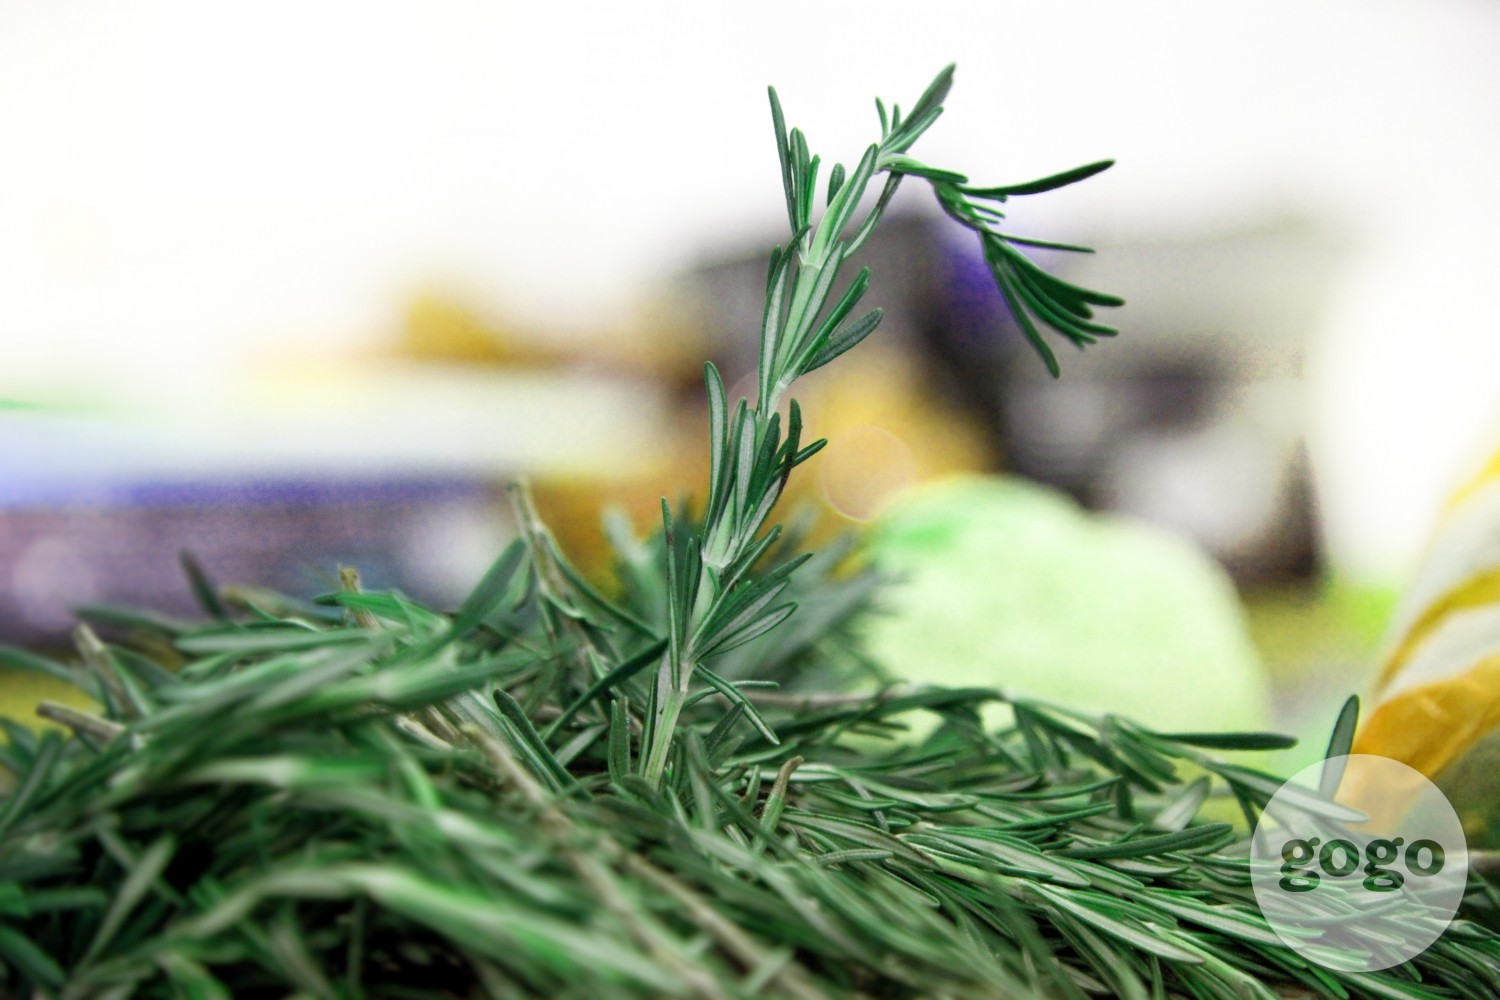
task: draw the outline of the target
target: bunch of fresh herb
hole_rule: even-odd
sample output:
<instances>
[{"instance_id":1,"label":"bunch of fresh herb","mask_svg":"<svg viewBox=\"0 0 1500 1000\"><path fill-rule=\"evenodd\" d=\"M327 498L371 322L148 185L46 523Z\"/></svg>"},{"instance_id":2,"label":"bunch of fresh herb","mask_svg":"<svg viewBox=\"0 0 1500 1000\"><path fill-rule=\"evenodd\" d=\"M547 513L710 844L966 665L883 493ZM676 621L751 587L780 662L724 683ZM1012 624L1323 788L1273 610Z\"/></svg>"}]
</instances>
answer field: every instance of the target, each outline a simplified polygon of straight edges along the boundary
<instances>
[{"instance_id":1,"label":"bunch of fresh herb","mask_svg":"<svg viewBox=\"0 0 1500 1000\"><path fill-rule=\"evenodd\" d=\"M911 145L940 115L952 75L945 70L906 116L880 105L882 133L853 170L831 169L823 215L814 221L819 163L771 97L792 237L771 259L756 403L733 403L710 366L712 476L701 508L663 511L663 529L644 540L618 520L610 528L619 558L618 596L608 598L570 566L519 487L513 496L522 531L455 613L439 614L393 593L364 592L349 571L337 591L308 602L245 588L220 590L188 560L206 620L193 623L100 607L83 616L126 639L107 643L81 625L78 667L7 648L0 663L73 680L101 706L99 715L43 705L70 733L36 733L10 720L0 763L15 779L0 807L0 994L67 998L145 996L548 996L1271 997L1275 983L1341 996L1484 997L1500 994L1500 940L1465 920L1413 964L1371 976L1325 971L1284 946L1256 910L1235 828L1198 817L1210 796L1231 797L1251 820L1280 783L1212 751L1276 748L1286 741L1262 734L1167 734L980 689L888 687L852 695L843 682L867 672L847 626L866 607L873 580L837 571L839 551L797 556L797 539L768 521L788 476L824 444L804 444L794 401L783 426L776 409L795 379L847 351L877 326L879 310L854 316L869 276L862 270L834 298L839 277L908 175L930 183L945 211L978 233L999 287L1026 333L1055 372L1039 323L1082 345L1104 333L1090 309L1118 301L1048 276L999 227L999 203L1085 178L1103 164L1024 185L986 188L911 158ZM980 708L1004 701L1014 721L989 730ZM880 173L885 187L861 219L862 195ZM903 735L917 714L935 721L920 740Z\"/></svg>"}]
</instances>

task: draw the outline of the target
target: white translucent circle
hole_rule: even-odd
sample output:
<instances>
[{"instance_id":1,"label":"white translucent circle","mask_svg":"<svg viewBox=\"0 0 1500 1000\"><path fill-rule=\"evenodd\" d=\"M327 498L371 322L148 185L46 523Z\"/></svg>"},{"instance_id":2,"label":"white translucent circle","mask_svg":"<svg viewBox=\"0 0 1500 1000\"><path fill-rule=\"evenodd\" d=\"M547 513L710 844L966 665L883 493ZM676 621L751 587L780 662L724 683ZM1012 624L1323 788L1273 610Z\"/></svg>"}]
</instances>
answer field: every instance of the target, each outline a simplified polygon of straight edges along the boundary
<instances>
[{"instance_id":1,"label":"white translucent circle","mask_svg":"<svg viewBox=\"0 0 1500 1000\"><path fill-rule=\"evenodd\" d=\"M1293 776L1268 803L1252 837L1252 883L1258 903L1271 928L1291 948L1312 962L1341 971L1366 972L1389 968L1416 957L1438 939L1451 922L1463 896L1469 871L1466 844L1460 820L1444 794L1421 774L1400 762L1374 755L1349 755L1314 764Z\"/></svg>"}]
</instances>

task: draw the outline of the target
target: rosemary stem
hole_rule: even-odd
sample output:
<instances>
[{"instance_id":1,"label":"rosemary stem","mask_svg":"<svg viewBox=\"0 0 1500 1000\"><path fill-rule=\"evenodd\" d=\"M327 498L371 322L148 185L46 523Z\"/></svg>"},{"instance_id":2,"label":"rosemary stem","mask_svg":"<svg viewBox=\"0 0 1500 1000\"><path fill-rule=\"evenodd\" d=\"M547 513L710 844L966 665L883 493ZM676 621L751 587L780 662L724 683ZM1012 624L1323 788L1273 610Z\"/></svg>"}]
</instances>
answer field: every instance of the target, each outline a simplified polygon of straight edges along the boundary
<instances>
[{"instance_id":1,"label":"rosemary stem","mask_svg":"<svg viewBox=\"0 0 1500 1000\"><path fill-rule=\"evenodd\" d=\"M679 718L687 700L686 679L691 670L683 670L681 684L668 684L664 693L658 702L657 714L651 729L650 743L643 767L643 777L654 787L659 787L661 782ZM666 671L672 668L671 660L664 660L661 670Z\"/></svg>"}]
</instances>

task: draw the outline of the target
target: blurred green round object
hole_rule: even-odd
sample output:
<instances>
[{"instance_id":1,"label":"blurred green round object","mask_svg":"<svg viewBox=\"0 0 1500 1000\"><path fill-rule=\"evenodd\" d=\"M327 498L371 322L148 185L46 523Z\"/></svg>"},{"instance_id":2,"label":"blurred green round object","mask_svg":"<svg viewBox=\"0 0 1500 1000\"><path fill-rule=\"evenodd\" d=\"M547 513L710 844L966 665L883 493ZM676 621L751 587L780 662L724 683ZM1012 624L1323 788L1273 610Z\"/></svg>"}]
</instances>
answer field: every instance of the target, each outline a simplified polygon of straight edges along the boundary
<instances>
[{"instance_id":1,"label":"blurred green round object","mask_svg":"<svg viewBox=\"0 0 1500 1000\"><path fill-rule=\"evenodd\" d=\"M1117 713L1162 731L1263 730L1270 715L1266 680L1246 630L1237 595L1225 572L1188 541L1162 530L1120 518L1087 513L1058 492L1025 481L995 477L963 477L923 487L896 502L871 524L868 549L876 567L899 577L881 601L888 612L868 619L868 651L894 675L913 681L956 686L993 686L1087 711Z\"/></svg>"}]
</instances>

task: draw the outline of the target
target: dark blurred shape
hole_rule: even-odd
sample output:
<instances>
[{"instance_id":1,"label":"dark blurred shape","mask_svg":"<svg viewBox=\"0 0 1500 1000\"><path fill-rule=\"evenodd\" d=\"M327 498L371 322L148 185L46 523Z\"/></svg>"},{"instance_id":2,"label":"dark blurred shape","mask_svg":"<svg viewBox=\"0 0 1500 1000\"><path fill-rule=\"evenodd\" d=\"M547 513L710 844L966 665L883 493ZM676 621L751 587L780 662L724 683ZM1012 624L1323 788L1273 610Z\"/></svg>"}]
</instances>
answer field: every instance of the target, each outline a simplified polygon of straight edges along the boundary
<instances>
[{"instance_id":1,"label":"dark blurred shape","mask_svg":"<svg viewBox=\"0 0 1500 1000\"><path fill-rule=\"evenodd\" d=\"M1123 329L1120 337L1075 353L1053 335L1064 371L1061 380L1050 379L993 284L976 241L942 220L910 215L892 220L873 237L865 261L874 272L868 300L887 309L878 337L903 346L935 395L964 411L990 444L992 464L1065 491L1089 507L1126 513L1185 533L1216 557L1242 585L1306 578L1318 570L1318 541L1310 476L1302 443L1302 369L1304 350L1343 247L1326 232L1303 218L1272 218L1230 231L1170 239L1113 241L1091 257L1038 250L1036 260L1059 276L1126 297L1125 309L1103 311L1100 318ZM755 343L744 331L760 327L765 263L759 247L742 257L707 265L691 276L715 353L729 378L753 371Z\"/></svg>"},{"instance_id":2,"label":"dark blurred shape","mask_svg":"<svg viewBox=\"0 0 1500 1000\"><path fill-rule=\"evenodd\" d=\"M198 613L179 555L189 551L219 585L247 584L281 590L299 597L337 588L337 566L353 565L368 588L396 587L425 600L452 602L469 583L462 550L480 543L500 517L490 489L482 483L439 479L224 478L192 480L118 480L105 486L95 481L72 498L56 483L29 499L14 484L0 503L0 642L53 643L65 637L74 623L74 609L88 604L117 604L171 614Z\"/></svg>"}]
</instances>

